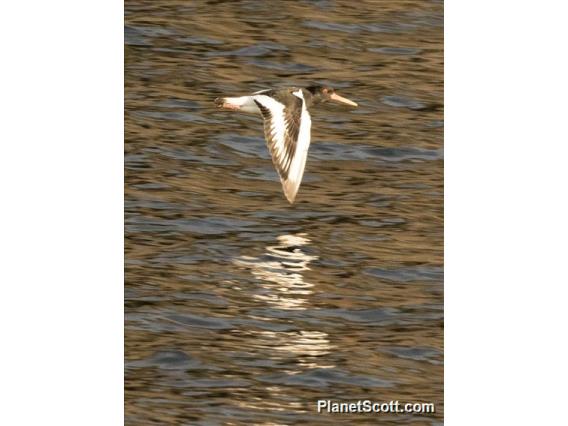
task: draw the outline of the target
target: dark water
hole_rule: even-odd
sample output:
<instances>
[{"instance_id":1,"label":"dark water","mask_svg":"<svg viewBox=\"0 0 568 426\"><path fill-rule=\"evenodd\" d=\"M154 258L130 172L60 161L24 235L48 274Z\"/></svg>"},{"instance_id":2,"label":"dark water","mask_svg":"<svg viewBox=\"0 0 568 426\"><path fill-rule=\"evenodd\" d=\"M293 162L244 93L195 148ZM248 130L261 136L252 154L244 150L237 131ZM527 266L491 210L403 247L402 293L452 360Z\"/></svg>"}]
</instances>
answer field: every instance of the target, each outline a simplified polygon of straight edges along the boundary
<instances>
[{"instance_id":1,"label":"dark water","mask_svg":"<svg viewBox=\"0 0 568 426\"><path fill-rule=\"evenodd\" d=\"M443 414L443 4L435 1L321 1L273 2L251 1L131 1L125 3L125 155L126 257L125 406L126 424L374 424L440 425ZM265 145L260 117L217 111L212 100L221 95L243 94L278 85L306 85L314 83L330 84L343 95L359 103L358 110L325 104L312 110L312 142L304 179L294 206L286 202ZM401 414L316 414L318 398L346 402L367 399L374 401L434 402L435 415Z\"/></svg>"}]
</instances>

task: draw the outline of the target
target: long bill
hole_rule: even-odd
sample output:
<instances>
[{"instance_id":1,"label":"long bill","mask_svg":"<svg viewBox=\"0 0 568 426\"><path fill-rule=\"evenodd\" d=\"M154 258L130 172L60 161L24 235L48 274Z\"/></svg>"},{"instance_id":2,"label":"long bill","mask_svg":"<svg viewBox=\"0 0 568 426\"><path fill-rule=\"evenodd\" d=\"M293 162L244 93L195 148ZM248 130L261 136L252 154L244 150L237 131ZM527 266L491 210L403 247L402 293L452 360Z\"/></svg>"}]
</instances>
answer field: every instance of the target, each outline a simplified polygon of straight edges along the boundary
<instances>
[{"instance_id":1,"label":"long bill","mask_svg":"<svg viewBox=\"0 0 568 426\"><path fill-rule=\"evenodd\" d=\"M337 93L334 93L330 95L330 99L333 101L356 107L358 106L358 104L348 99L336 94Z\"/></svg>"}]
</instances>

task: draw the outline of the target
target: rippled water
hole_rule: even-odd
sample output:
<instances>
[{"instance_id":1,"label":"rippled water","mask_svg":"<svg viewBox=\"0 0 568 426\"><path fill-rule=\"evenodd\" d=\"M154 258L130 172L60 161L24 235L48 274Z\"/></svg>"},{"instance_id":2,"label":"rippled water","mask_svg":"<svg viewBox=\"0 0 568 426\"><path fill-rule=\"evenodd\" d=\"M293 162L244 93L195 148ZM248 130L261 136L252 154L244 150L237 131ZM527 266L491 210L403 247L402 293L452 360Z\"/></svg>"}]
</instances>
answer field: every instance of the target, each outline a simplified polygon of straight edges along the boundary
<instances>
[{"instance_id":1,"label":"rippled water","mask_svg":"<svg viewBox=\"0 0 568 426\"><path fill-rule=\"evenodd\" d=\"M125 207L126 239L125 424L375 424L441 424L443 416L443 4L435 1L302 1L294 2L226 1L130 1L125 3ZM271 86L328 84L360 105L356 110L328 104L312 108L312 141L304 179L294 206L287 203L265 145L261 117L217 111L212 101L217 96L248 93ZM429 402L437 404L435 415L317 414L315 404L318 399Z\"/></svg>"}]
</instances>

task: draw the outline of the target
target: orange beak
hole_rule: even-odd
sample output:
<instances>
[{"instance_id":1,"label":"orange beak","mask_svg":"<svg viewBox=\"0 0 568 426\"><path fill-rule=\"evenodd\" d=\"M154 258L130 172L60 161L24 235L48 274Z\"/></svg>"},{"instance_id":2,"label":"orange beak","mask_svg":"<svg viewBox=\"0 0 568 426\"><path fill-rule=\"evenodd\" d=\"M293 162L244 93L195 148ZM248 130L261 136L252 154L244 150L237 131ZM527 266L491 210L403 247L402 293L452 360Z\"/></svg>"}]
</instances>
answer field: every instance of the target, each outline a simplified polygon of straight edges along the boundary
<instances>
[{"instance_id":1,"label":"orange beak","mask_svg":"<svg viewBox=\"0 0 568 426\"><path fill-rule=\"evenodd\" d=\"M350 100L338 95L335 93L334 93L330 95L330 99L333 101L355 107L359 106L358 105L358 104Z\"/></svg>"}]
</instances>

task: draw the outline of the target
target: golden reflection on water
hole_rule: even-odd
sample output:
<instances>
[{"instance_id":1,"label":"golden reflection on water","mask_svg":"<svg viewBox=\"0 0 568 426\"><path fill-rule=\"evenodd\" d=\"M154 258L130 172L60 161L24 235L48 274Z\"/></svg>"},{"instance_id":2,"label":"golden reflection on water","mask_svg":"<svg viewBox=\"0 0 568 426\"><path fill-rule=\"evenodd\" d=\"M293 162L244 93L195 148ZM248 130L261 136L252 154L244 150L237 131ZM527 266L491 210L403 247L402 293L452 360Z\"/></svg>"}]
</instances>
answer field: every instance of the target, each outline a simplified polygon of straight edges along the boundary
<instances>
[{"instance_id":1,"label":"golden reflection on water","mask_svg":"<svg viewBox=\"0 0 568 426\"><path fill-rule=\"evenodd\" d=\"M263 257L270 260L248 256L242 256L233 261L238 267L247 269L259 280L263 293L255 293L252 297L275 308L285 310L305 310L310 306L307 297L314 292L310 289L315 285L306 281L303 275L305 271L310 270L309 264L319 256L307 254L303 248L311 242L306 233L280 235L276 238L279 244L267 246ZM263 330L251 332L261 341L278 352L292 354L298 356L298 364L303 367L310 368L333 368L333 364L327 363L323 364L318 362L316 357L328 354L333 349L327 333L314 330L304 330L289 332L278 332Z\"/></svg>"},{"instance_id":2,"label":"golden reflection on water","mask_svg":"<svg viewBox=\"0 0 568 426\"><path fill-rule=\"evenodd\" d=\"M297 369L287 371L287 374L293 375L301 372L303 368L333 368L335 365L329 362L324 363L318 360L318 358L331 352L335 348L331 344L327 333L313 330L302 330L290 332L277 332L262 330L259 331L253 330L246 333L251 336L257 341L259 346L267 347L274 351L270 358L275 359L289 358L292 354L296 362Z\"/></svg>"},{"instance_id":3,"label":"golden reflection on water","mask_svg":"<svg viewBox=\"0 0 568 426\"><path fill-rule=\"evenodd\" d=\"M262 286L267 292L260 294L254 294L254 298L280 309L297 310L305 309L306 301L304 297L312 293L310 289L314 285L304 280L303 272L310 269L308 264L319 257L304 252L301 248L310 242L305 233L294 235L282 235L277 237L279 244L266 247L265 256L268 260L247 256L243 256L233 261L237 266L250 269L251 273L262 282Z\"/></svg>"}]
</instances>

